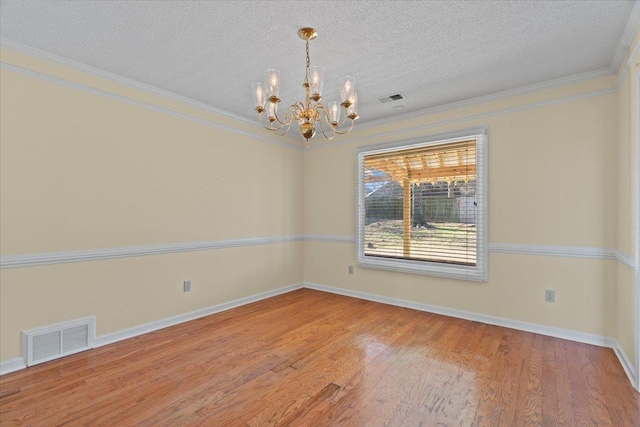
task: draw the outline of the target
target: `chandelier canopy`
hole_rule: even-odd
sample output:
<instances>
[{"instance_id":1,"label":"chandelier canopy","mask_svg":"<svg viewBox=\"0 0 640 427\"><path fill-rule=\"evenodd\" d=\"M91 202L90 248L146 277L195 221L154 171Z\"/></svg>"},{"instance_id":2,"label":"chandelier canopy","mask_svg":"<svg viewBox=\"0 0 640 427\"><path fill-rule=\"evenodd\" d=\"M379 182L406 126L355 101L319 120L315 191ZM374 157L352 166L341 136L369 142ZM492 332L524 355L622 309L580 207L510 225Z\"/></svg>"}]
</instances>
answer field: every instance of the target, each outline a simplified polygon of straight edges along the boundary
<instances>
[{"instance_id":1,"label":"chandelier canopy","mask_svg":"<svg viewBox=\"0 0 640 427\"><path fill-rule=\"evenodd\" d=\"M337 134L345 134L351 131L357 118L357 95L355 91L355 79L350 76L340 78L340 86L341 102L333 101L326 105L321 102L324 79L324 67L310 66L309 47L309 42L317 37L316 29L306 27L299 30L298 34L300 38L306 41L306 70L305 79L302 85L305 90L305 102L298 101L288 107L283 118L278 117L279 90L280 72L274 69L269 69L264 72L265 83L253 83L253 94L255 109L258 113L260 121L266 129L273 131L281 136L286 134L294 120L298 122L301 136L308 142L316 134L316 124L319 124L320 130L325 138L331 139ZM262 116L266 109L268 123L264 122ZM347 119L351 120L348 127L342 127Z\"/></svg>"}]
</instances>

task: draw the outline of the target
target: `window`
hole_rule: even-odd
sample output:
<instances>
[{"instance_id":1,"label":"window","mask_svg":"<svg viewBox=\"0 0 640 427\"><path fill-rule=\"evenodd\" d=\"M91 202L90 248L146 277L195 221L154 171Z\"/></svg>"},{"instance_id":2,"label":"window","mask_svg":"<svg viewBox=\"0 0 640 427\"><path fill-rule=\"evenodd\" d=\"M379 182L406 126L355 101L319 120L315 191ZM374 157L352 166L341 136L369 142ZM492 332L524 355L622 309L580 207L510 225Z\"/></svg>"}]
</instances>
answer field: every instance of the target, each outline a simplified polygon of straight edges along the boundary
<instances>
[{"instance_id":1,"label":"window","mask_svg":"<svg viewBox=\"0 0 640 427\"><path fill-rule=\"evenodd\" d=\"M487 138L485 128L470 131L362 148L357 153L357 258L359 266L478 281L487 281L486 172Z\"/></svg>"}]
</instances>

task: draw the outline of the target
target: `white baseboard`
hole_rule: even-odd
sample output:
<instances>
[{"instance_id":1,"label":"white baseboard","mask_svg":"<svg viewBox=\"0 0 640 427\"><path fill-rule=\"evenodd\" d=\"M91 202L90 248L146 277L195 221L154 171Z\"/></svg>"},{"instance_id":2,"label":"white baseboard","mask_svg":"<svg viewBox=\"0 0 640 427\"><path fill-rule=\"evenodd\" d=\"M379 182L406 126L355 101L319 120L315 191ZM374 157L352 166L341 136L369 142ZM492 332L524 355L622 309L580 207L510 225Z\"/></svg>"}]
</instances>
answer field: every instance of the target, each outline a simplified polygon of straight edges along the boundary
<instances>
[{"instance_id":1,"label":"white baseboard","mask_svg":"<svg viewBox=\"0 0 640 427\"><path fill-rule=\"evenodd\" d=\"M635 385L635 368L616 339L599 335L548 326L471 312L388 297L363 292L355 291L313 283L305 282L303 287L322 291L392 305L473 321L554 337L604 347L612 348L624 370L631 384Z\"/></svg>"},{"instance_id":2,"label":"white baseboard","mask_svg":"<svg viewBox=\"0 0 640 427\"><path fill-rule=\"evenodd\" d=\"M383 296L312 283L305 282L304 287L321 291L353 297L376 302L398 306L467 320L480 322L513 329L545 335L603 347L612 347L611 339L603 336L560 328L504 318L466 311Z\"/></svg>"},{"instance_id":3,"label":"white baseboard","mask_svg":"<svg viewBox=\"0 0 640 427\"><path fill-rule=\"evenodd\" d=\"M18 357L16 358L7 360L0 363L0 375L4 375L13 372L26 368L26 360L22 357Z\"/></svg>"},{"instance_id":4,"label":"white baseboard","mask_svg":"<svg viewBox=\"0 0 640 427\"><path fill-rule=\"evenodd\" d=\"M286 293L302 288L306 288L387 304L473 321L534 333L555 337L588 344L612 348L619 360L625 372L632 384L634 383L635 369L616 339L598 335L493 316L400 299L388 297L313 283L305 282L291 285L183 314L170 317L112 333L98 336L94 340L94 348L99 347L182 323ZM26 368L26 361L21 357L0 362L0 376Z\"/></svg>"},{"instance_id":5,"label":"white baseboard","mask_svg":"<svg viewBox=\"0 0 640 427\"><path fill-rule=\"evenodd\" d=\"M632 385L634 384L635 378L635 370L633 365L620 345L616 339L611 339L611 346Z\"/></svg>"},{"instance_id":6,"label":"white baseboard","mask_svg":"<svg viewBox=\"0 0 640 427\"><path fill-rule=\"evenodd\" d=\"M171 326L203 317L255 302L278 295L290 292L299 289L303 287L302 283L298 283L269 291L220 304L194 311L170 317L112 333L95 337L93 344L93 348L99 347L151 332ZM0 376L26 368L26 363L24 358L18 357L0 363Z\"/></svg>"},{"instance_id":7,"label":"white baseboard","mask_svg":"<svg viewBox=\"0 0 640 427\"><path fill-rule=\"evenodd\" d=\"M303 287L302 283L298 283L269 291L243 298L182 314L111 333L95 337L94 348L99 347L144 334L178 324L197 319L206 316L255 302L278 295L296 290Z\"/></svg>"}]
</instances>

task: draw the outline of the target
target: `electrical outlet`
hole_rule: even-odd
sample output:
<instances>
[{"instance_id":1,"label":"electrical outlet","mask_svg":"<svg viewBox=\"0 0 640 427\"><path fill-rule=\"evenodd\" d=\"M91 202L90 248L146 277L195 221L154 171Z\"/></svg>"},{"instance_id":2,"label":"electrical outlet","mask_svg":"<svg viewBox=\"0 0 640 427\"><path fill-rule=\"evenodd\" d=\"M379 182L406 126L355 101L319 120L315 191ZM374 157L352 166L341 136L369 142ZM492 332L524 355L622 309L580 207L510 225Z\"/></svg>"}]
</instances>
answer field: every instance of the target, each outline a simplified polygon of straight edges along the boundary
<instances>
[{"instance_id":1,"label":"electrical outlet","mask_svg":"<svg viewBox=\"0 0 640 427\"><path fill-rule=\"evenodd\" d=\"M348 273L352 275L353 274L354 274L353 266L348 266Z\"/></svg>"},{"instance_id":2,"label":"electrical outlet","mask_svg":"<svg viewBox=\"0 0 640 427\"><path fill-rule=\"evenodd\" d=\"M190 292L191 290L191 281L189 280L187 280L183 282L183 291L186 292Z\"/></svg>"},{"instance_id":3,"label":"electrical outlet","mask_svg":"<svg viewBox=\"0 0 640 427\"><path fill-rule=\"evenodd\" d=\"M551 290L547 289L546 291L545 289L545 302L555 303L555 290Z\"/></svg>"}]
</instances>

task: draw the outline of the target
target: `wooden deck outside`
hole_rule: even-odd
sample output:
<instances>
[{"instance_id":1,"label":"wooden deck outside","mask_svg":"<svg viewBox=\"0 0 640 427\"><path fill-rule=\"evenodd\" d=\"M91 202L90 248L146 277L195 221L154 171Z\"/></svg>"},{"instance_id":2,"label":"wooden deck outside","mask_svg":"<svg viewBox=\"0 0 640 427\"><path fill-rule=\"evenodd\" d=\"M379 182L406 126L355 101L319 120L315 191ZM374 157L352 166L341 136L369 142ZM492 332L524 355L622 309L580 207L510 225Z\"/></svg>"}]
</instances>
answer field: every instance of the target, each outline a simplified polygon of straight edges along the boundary
<instances>
[{"instance_id":1,"label":"wooden deck outside","mask_svg":"<svg viewBox=\"0 0 640 427\"><path fill-rule=\"evenodd\" d=\"M290 425L301 426L525 426L640 426L640 395L633 390L612 350L538 335L310 290L303 289L0 377L0 425L5 426L100 426L245 426Z\"/></svg>"}]
</instances>

